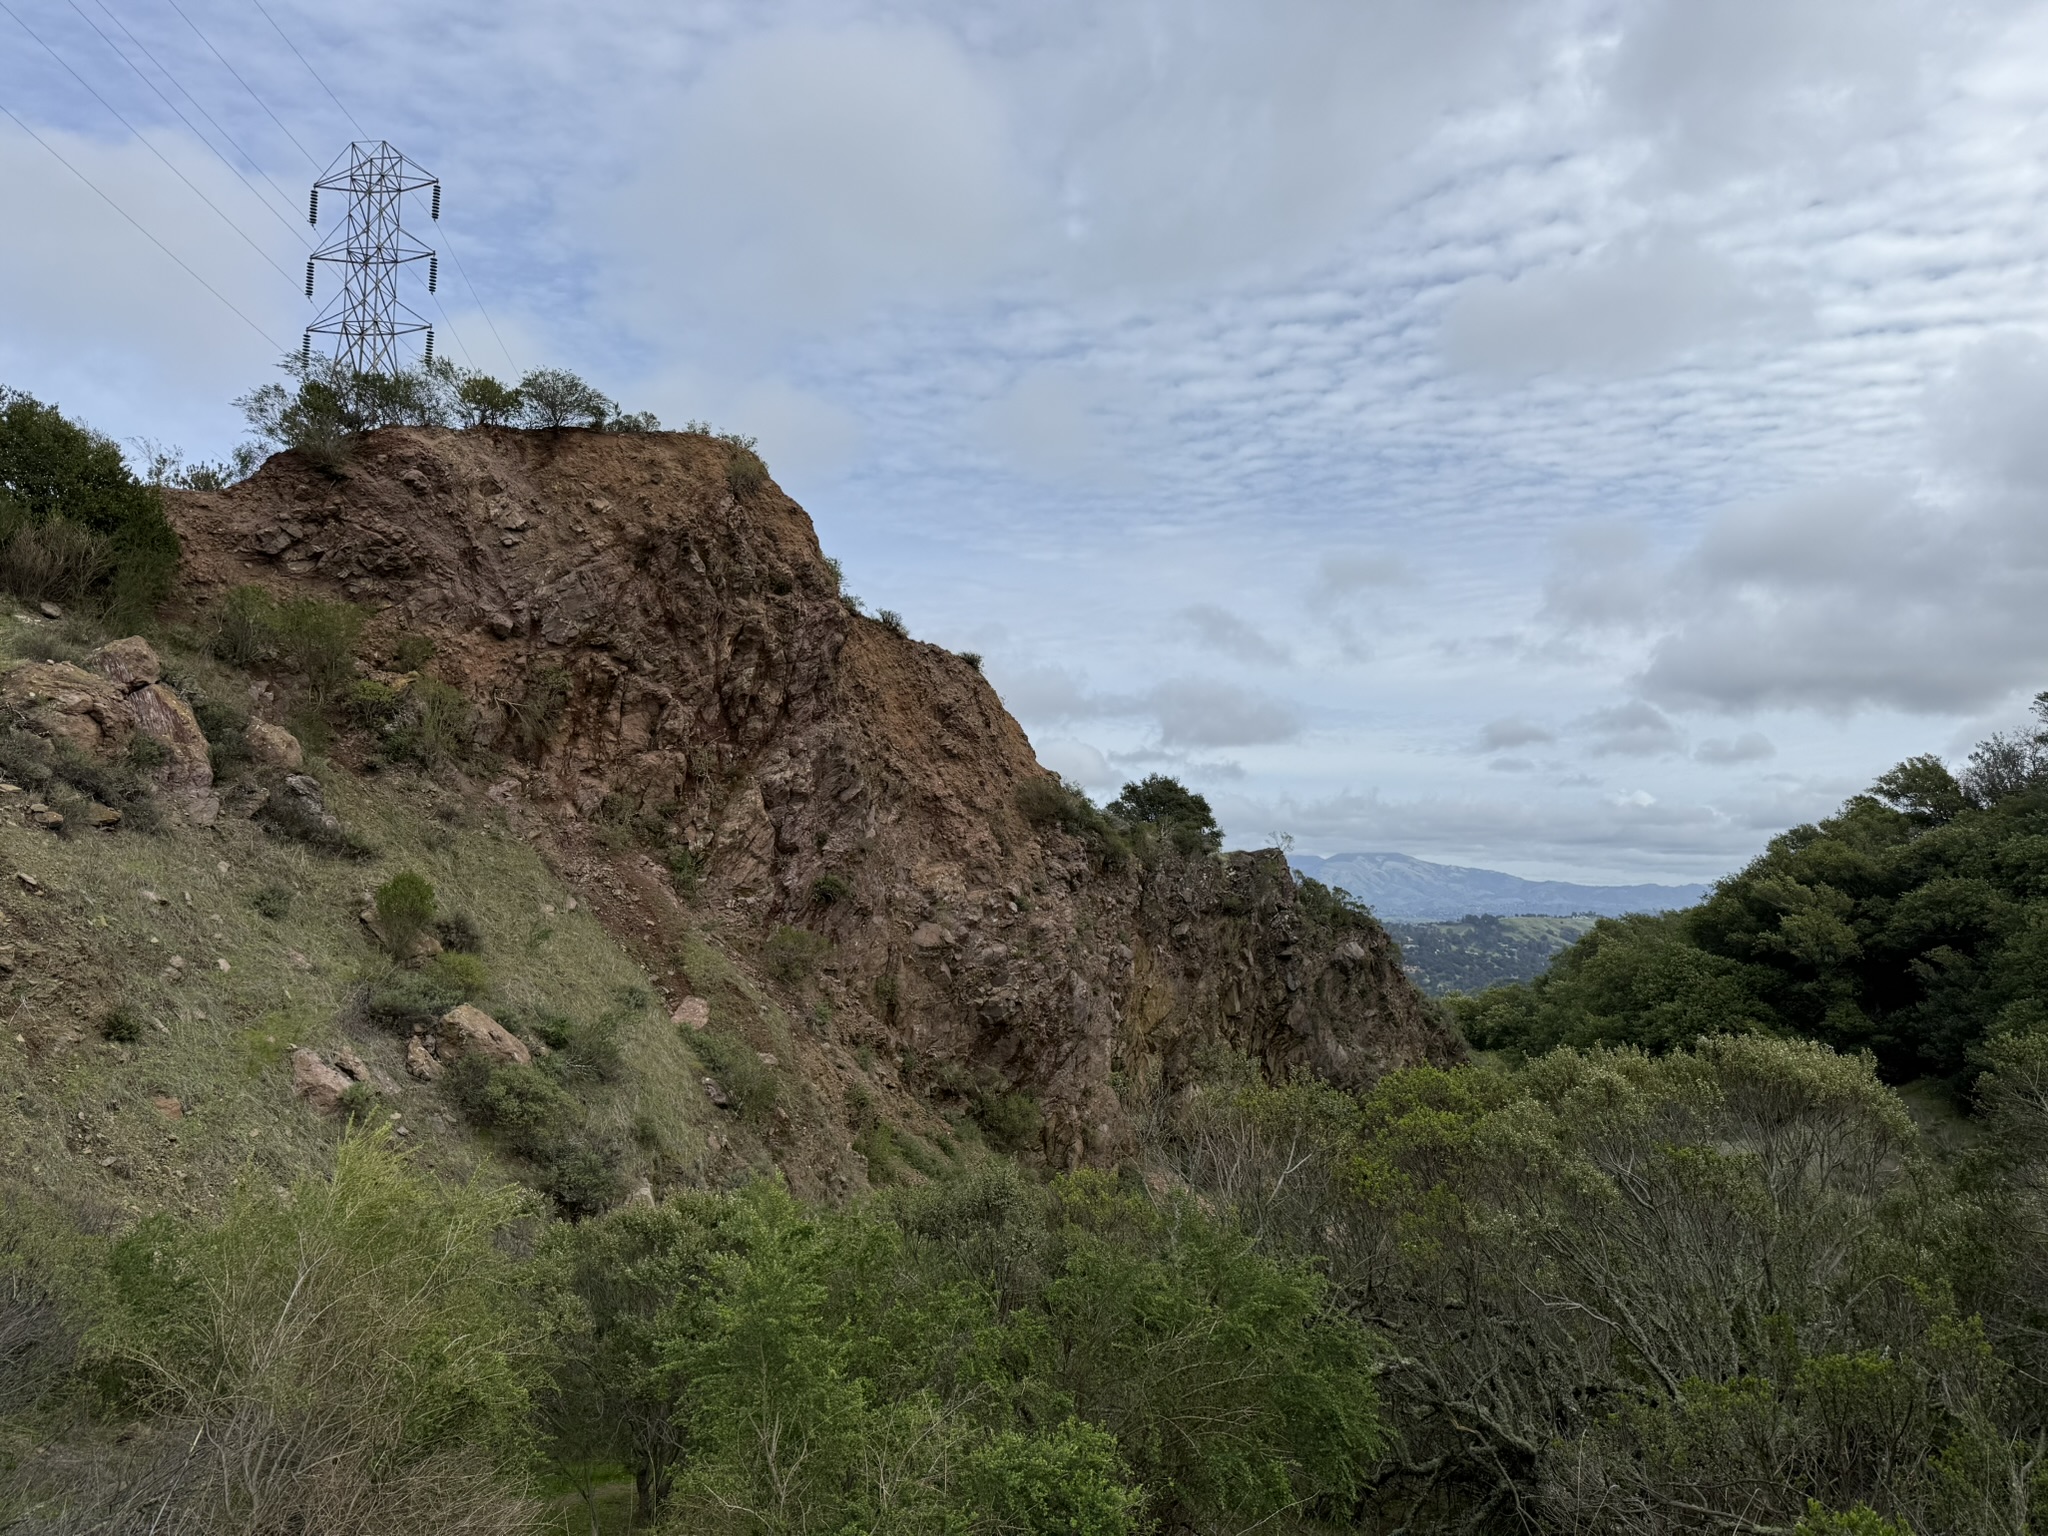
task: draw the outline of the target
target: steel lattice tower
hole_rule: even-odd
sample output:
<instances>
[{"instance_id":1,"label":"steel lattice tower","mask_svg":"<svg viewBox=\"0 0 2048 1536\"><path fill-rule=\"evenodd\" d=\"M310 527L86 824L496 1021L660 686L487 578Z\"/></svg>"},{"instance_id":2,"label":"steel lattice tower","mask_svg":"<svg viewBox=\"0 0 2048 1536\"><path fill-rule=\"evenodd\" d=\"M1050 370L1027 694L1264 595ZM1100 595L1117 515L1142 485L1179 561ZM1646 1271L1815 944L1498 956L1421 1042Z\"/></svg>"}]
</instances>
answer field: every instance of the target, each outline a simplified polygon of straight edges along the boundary
<instances>
[{"instance_id":1,"label":"steel lattice tower","mask_svg":"<svg viewBox=\"0 0 2048 1536\"><path fill-rule=\"evenodd\" d=\"M398 274L407 263L428 262L428 292L437 288L438 256L403 228L404 194L431 189L431 219L439 220L440 182L385 141L355 142L313 186L308 221L317 227L321 191L347 194L345 225L307 260L306 295L313 296L316 264L325 262L342 268L342 291L328 303L305 333L300 357L310 359L313 336L333 336L335 361L347 371L393 375L400 371L399 338L425 332L424 360L433 360L433 326L398 298Z\"/></svg>"}]
</instances>

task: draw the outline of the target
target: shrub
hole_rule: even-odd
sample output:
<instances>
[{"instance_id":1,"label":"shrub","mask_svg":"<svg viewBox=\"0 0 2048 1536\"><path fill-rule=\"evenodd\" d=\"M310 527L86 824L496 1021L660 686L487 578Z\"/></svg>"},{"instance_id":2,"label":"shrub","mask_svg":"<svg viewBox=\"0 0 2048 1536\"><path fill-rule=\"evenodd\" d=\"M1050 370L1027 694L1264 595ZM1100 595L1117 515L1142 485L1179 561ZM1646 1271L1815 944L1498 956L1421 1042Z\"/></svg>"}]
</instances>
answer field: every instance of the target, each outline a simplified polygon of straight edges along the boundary
<instances>
[{"instance_id":1,"label":"shrub","mask_svg":"<svg viewBox=\"0 0 2048 1536\"><path fill-rule=\"evenodd\" d=\"M432 926L436 913L436 899L432 885L418 874L406 870L394 876L377 889L374 900L377 921L387 946L395 958L403 959L409 956L420 938Z\"/></svg>"},{"instance_id":2,"label":"shrub","mask_svg":"<svg viewBox=\"0 0 2048 1536\"><path fill-rule=\"evenodd\" d=\"M437 918L435 925L436 934L444 949L452 952L473 955L481 954L484 947L481 933L472 917L467 912L456 912Z\"/></svg>"},{"instance_id":3,"label":"shrub","mask_svg":"<svg viewBox=\"0 0 2048 1536\"><path fill-rule=\"evenodd\" d=\"M552 431L574 426L598 428L617 410L615 403L574 374L563 369L541 368L527 373L517 387L522 423L532 428Z\"/></svg>"},{"instance_id":4,"label":"shrub","mask_svg":"<svg viewBox=\"0 0 2048 1536\"><path fill-rule=\"evenodd\" d=\"M411 1170L380 1135L344 1135L331 1177L303 1176L287 1191L256 1177L236 1189L218 1223L148 1220L115 1247L105 1282L110 1304L98 1330L99 1370L124 1410L155 1413L161 1433L100 1454L136 1458L115 1484L141 1492L132 1516L73 1507L62 1519L68 1529L193 1532L299 1528L399 1536L483 1536L524 1526L516 1479L531 1450L528 1405L544 1371L519 1305L517 1262L506 1239L526 1207L516 1191L480 1183L441 1184Z\"/></svg>"},{"instance_id":5,"label":"shrub","mask_svg":"<svg viewBox=\"0 0 2048 1536\"><path fill-rule=\"evenodd\" d=\"M520 391L480 372L463 371L458 375L454 393L454 414L459 425L466 428L504 426L518 420L525 404Z\"/></svg>"},{"instance_id":6,"label":"shrub","mask_svg":"<svg viewBox=\"0 0 2048 1536\"><path fill-rule=\"evenodd\" d=\"M274 884L265 886L252 893L249 899L251 907L261 916L272 921L283 921L289 916L293 905L294 893L290 887Z\"/></svg>"},{"instance_id":7,"label":"shrub","mask_svg":"<svg viewBox=\"0 0 2048 1536\"><path fill-rule=\"evenodd\" d=\"M977 673L982 672L984 659L979 652L963 651L958 653L961 660Z\"/></svg>"},{"instance_id":8,"label":"shrub","mask_svg":"<svg viewBox=\"0 0 2048 1536\"><path fill-rule=\"evenodd\" d=\"M565 718L574 680L565 669L550 665L535 668L528 673L518 698L501 700L505 711L505 728L515 751L529 760L537 760L555 736Z\"/></svg>"},{"instance_id":9,"label":"shrub","mask_svg":"<svg viewBox=\"0 0 2048 1536\"><path fill-rule=\"evenodd\" d=\"M876 622L883 628L895 636L907 638L908 634L907 625L899 612L889 609L880 609L875 616Z\"/></svg>"},{"instance_id":10,"label":"shrub","mask_svg":"<svg viewBox=\"0 0 2048 1536\"><path fill-rule=\"evenodd\" d=\"M756 450L753 438L727 438L726 476L728 487L736 497L750 496L770 483L767 466Z\"/></svg>"},{"instance_id":11,"label":"shrub","mask_svg":"<svg viewBox=\"0 0 2048 1536\"><path fill-rule=\"evenodd\" d=\"M301 677L315 698L323 701L338 696L354 675L355 650L365 618L363 610L351 604L302 598L279 605L275 611L275 652L278 662Z\"/></svg>"},{"instance_id":12,"label":"shrub","mask_svg":"<svg viewBox=\"0 0 2048 1536\"><path fill-rule=\"evenodd\" d=\"M472 1001L486 993L489 987L488 972L482 960L476 954L453 952L435 956L428 967L440 981L459 991L463 999Z\"/></svg>"},{"instance_id":13,"label":"shrub","mask_svg":"<svg viewBox=\"0 0 2048 1536\"><path fill-rule=\"evenodd\" d=\"M233 588L213 607L210 649L217 658L231 665L246 669L273 658L277 642L277 606L269 593L259 586L245 585Z\"/></svg>"},{"instance_id":14,"label":"shrub","mask_svg":"<svg viewBox=\"0 0 2048 1536\"><path fill-rule=\"evenodd\" d=\"M358 1081L353 1083L339 1095L337 1105L345 1125L352 1127L360 1122L369 1122L375 1118L381 1102L376 1090L370 1083Z\"/></svg>"},{"instance_id":15,"label":"shrub","mask_svg":"<svg viewBox=\"0 0 2048 1536\"><path fill-rule=\"evenodd\" d=\"M813 907L825 908L849 902L853 895L853 888L846 878L836 873L828 872L815 879L810 887L809 900Z\"/></svg>"},{"instance_id":16,"label":"shrub","mask_svg":"<svg viewBox=\"0 0 2048 1536\"><path fill-rule=\"evenodd\" d=\"M267 800L256 814L256 820L272 835L301 844L325 855L360 860L374 857L377 850L366 840L320 809L318 802L272 783Z\"/></svg>"},{"instance_id":17,"label":"shrub","mask_svg":"<svg viewBox=\"0 0 2048 1536\"><path fill-rule=\"evenodd\" d=\"M1151 828L1182 853L1212 852L1220 846L1222 834L1207 800L1168 775L1152 774L1140 781L1125 784L1118 798L1105 807L1106 814L1129 828Z\"/></svg>"},{"instance_id":18,"label":"shrub","mask_svg":"<svg viewBox=\"0 0 2048 1536\"><path fill-rule=\"evenodd\" d=\"M720 1083L742 1118L753 1124L763 1124L771 1117L780 1093L775 1072L760 1061L758 1053L743 1040L714 1029L690 1034L687 1043Z\"/></svg>"},{"instance_id":19,"label":"shrub","mask_svg":"<svg viewBox=\"0 0 2048 1536\"><path fill-rule=\"evenodd\" d=\"M365 991L362 1004L365 1015L372 1023L400 1035L427 1031L449 1010L465 999L460 982L437 968L427 968L420 971L396 970L378 980Z\"/></svg>"},{"instance_id":20,"label":"shrub","mask_svg":"<svg viewBox=\"0 0 2048 1536\"><path fill-rule=\"evenodd\" d=\"M116 444L27 395L0 387L0 579L41 590L18 590L25 598L90 597L103 604L116 622L133 623L145 619L168 593L180 558L177 538L164 515L159 491L134 477Z\"/></svg>"},{"instance_id":21,"label":"shrub","mask_svg":"<svg viewBox=\"0 0 2048 1536\"><path fill-rule=\"evenodd\" d=\"M430 636L410 632L399 635L394 643L393 658L395 669L406 673L415 672L424 667L436 652L436 643Z\"/></svg>"},{"instance_id":22,"label":"shrub","mask_svg":"<svg viewBox=\"0 0 2048 1536\"><path fill-rule=\"evenodd\" d=\"M769 975L787 985L796 985L808 978L821 958L832 949L831 942L822 936L794 926L783 926L768 940L763 950L763 964Z\"/></svg>"},{"instance_id":23,"label":"shrub","mask_svg":"<svg viewBox=\"0 0 2048 1536\"><path fill-rule=\"evenodd\" d=\"M1040 829L1053 828L1084 840L1108 868L1120 868L1130 860L1130 845L1121 827L1094 805L1079 786L1051 774L1023 781L1016 791L1015 802L1028 824Z\"/></svg>"},{"instance_id":24,"label":"shrub","mask_svg":"<svg viewBox=\"0 0 2048 1536\"><path fill-rule=\"evenodd\" d=\"M677 893L686 901L694 896L704 875L706 860L681 844L669 846L664 857Z\"/></svg>"},{"instance_id":25,"label":"shrub","mask_svg":"<svg viewBox=\"0 0 2048 1536\"><path fill-rule=\"evenodd\" d=\"M104 1015L101 1022L101 1034L108 1041L120 1043L134 1043L142 1038L144 1030L144 1021L137 1011L127 1005L117 1005Z\"/></svg>"},{"instance_id":26,"label":"shrub","mask_svg":"<svg viewBox=\"0 0 2048 1536\"><path fill-rule=\"evenodd\" d=\"M981 1097L974 1105L973 1116L989 1144L998 1151L1014 1154L1035 1146L1040 1139L1042 1118L1037 1100L1028 1093L1009 1091Z\"/></svg>"}]
</instances>

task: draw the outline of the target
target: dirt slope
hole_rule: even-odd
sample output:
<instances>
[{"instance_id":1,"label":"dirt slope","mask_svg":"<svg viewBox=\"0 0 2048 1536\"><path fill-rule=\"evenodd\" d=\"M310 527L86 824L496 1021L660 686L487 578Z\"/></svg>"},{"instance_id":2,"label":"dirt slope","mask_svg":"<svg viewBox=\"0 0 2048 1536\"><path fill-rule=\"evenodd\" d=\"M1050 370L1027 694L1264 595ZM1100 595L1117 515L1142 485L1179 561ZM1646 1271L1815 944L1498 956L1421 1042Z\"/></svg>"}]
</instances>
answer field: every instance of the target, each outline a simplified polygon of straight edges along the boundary
<instances>
[{"instance_id":1,"label":"dirt slope","mask_svg":"<svg viewBox=\"0 0 2048 1536\"><path fill-rule=\"evenodd\" d=\"M1077 837L1031 826L1017 809L1017 787L1044 774L1024 734L969 662L848 611L806 514L771 484L736 490L728 447L705 436L389 429L367 438L347 478L330 480L285 454L233 490L173 496L193 603L202 609L236 584L359 601L375 610L371 648L413 631L436 640L434 671L476 703L479 741L503 766L473 789L506 806L592 892L606 921L664 976L663 954L692 929L747 957L787 926L822 935L835 947L806 991L815 1025L811 1070L843 1076L861 1047L910 1062L925 1091L969 1093L999 1077L1044 1105L1044 1153L1057 1163L1118 1154L1130 1133L1111 1079L1167 1083L1207 1044L1229 1044L1284 1072L1300 1065L1353 1084L1400 1064L1452 1058L1458 1047L1405 977L1377 924L1331 927L1306 909L1276 852L1105 869ZM667 871L674 849L689 849L704 873L686 902Z\"/></svg>"}]
</instances>

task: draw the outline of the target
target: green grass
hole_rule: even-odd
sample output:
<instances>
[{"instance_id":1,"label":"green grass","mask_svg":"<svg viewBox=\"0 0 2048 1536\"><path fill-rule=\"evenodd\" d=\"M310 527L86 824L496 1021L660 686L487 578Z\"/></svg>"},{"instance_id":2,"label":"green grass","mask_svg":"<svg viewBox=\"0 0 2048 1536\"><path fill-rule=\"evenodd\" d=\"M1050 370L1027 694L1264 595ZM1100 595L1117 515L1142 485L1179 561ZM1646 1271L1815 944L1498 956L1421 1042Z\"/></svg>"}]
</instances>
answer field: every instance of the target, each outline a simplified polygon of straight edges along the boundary
<instances>
[{"instance_id":1,"label":"green grass","mask_svg":"<svg viewBox=\"0 0 2048 1536\"><path fill-rule=\"evenodd\" d=\"M485 1156L436 1087L416 1083L403 1072L402 1041L352 1020L359 989L388 965L359 916L366 894L404 868L416 870L477 926L490 988L481 1006L596 1020L649 978L586 907L568 911L566 889L535 851L467 798L403 769L362 781L313 760L330 808L381 852L364 863L324 857L226 815L216 827L58 838L0 812L0 941L16 948L15 972L0 980L7 1013L0 1051L0 1179L128 1212L211 1204L245 1171L282 1183L303 1167L325 1165L339 1128L293 1099L287 1055L293 1046L352 1047L399 1087L389 1104L420 1162L460 1178ZM656 1006L622 1020L620 1080L580 1089L593 1125L632 1147L634 1127L654 1124L671 1156L693 1161L715 1112L704 1101L697 1058ZM98 1022L119 1006L143 1021L135 1043L105 1041ZM184 957L182 980L165 979L171 955ZM31 874L44 890L30 895L13 875ZM178 1100L183 1118L170 1118L156 1100ZM628 1181L654 1169L627 1166Z\"/></svg>"}]
</instances>

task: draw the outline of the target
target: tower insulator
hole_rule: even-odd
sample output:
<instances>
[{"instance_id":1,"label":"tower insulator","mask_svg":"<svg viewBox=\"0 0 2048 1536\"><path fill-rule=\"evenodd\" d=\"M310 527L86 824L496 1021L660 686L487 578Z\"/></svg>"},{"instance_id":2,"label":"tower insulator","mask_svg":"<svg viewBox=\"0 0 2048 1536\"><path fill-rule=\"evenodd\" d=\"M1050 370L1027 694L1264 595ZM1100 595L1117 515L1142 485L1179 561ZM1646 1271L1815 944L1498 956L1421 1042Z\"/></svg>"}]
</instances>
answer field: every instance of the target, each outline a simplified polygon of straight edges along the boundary
<instances>
[{"instance_id":1,"label":"tower insulator","mask_svg":"<svg viewBox=\"0 0 2048 1536\"><path fill-rule=\"evenodd\" d=\"M309 224L317 227L318 217L318 210L319 190L316 186L311 192L309 204Z\"/></svg>"},{"instance_id":2,"label":"tower insulator","mask_svg":"<svg viewBox=\"0 0 2048 1536\"><path fill-rule=\"evenodd\" d=\"M440 216L441 202L441 185L437 182L432 185L431 210L431 219L437 222Z\"/></svg>"},{"instance_id":3,"label":"tower insulator","mask_svg":"<svg viewBox=\"0 0 2048 1536\"><path fill-rule=\"evenodd\" d=\"M427 365L431 365L433 361L434 333L431 326L427 331L426 336L423 361Z\"/></svg>"},{"instance_id":4,"label":"tower insulator","mask_svg":"<svg viewBox=\"0 0 2048 1536\"><path fill-rule=\"evenodd\" d=\"M438 255L430 256L428 288L429 293L434 293L437 288L438 266Z\"/></svg>"},{"instance_id":5,"label":"tower insulator","mask_svg":"<svg viewBox=\"0 0 2048 1536\"><path fill-rule=\"evenodd\" d=\"M306 264L305 289L305 295L309 298L313 295L315 282L315 262L309 258Z\"/></svg>"},{"instance_id":6,"label":"tower insulator","mask_svg":"<svg viewBox=\"0 0 2048 1536\"><path fill-rule=\"evenodd\" d=\"M302 346L300 358L302 364L310 362L311 334L309 330L302 337Z\"/></svg>"}]
</instances>

